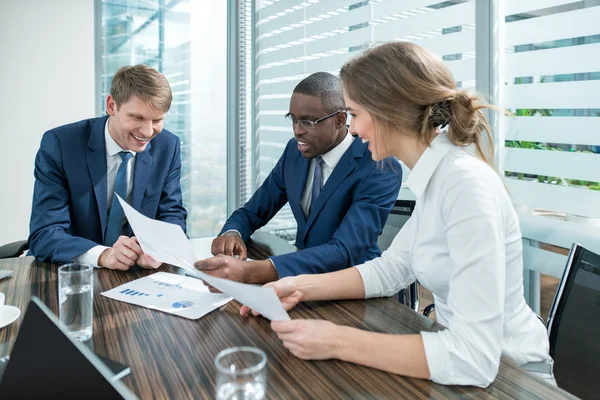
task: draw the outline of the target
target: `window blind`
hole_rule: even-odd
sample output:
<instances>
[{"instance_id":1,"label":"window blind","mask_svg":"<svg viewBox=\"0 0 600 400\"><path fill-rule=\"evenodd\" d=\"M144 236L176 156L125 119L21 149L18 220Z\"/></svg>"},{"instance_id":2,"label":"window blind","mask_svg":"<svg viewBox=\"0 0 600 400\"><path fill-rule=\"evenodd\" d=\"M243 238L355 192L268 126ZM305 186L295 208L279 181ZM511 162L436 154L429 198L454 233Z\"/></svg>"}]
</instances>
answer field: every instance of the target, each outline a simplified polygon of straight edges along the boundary
<instances>
[{"instance_id":1,"label":"window blind","mask_svg":"<svg viewBox=\"0 0 600 400\"><path fill-rule=\"evenodd\" d=\"M280 157L287 142L293 135L292 127L283 119L288 110L291 93L299 81L314 72L325 71L337 74L344 63L374 44L394 40L413 41L443 57L461 87L475 87L475 1L395 0L373 0L369 1L351 0L281 0L258 2L255 12L255 62L254 66L255 90L254 116L256 129L253 135L258 147L254 165L257 187L262 183ZM295 236L295 221L287 205L266 228L289 240L293 240Z\"/></svg>"},{"instance_id":2,"label":"window blind","mask_svg":"<svg viewBox=\"0 0 600 400\"><path fill-rule=\"evenodd\" d=\"M511 110L516 115L503 117L501 123L501 168L507 176L506 183L517 209L525 242L524 255L526 268L561 277L567 257L545 250L550 245L569 248L574 241L592 249L600 251L600 136L597 131L600 121L600 26L596 23L600 17L600 1L537 0L533 1L506 0L504 4L505 23L503 36L505 51L503 55L504 85L501 94L501 107Z\"/></svg>"}]
</instances>

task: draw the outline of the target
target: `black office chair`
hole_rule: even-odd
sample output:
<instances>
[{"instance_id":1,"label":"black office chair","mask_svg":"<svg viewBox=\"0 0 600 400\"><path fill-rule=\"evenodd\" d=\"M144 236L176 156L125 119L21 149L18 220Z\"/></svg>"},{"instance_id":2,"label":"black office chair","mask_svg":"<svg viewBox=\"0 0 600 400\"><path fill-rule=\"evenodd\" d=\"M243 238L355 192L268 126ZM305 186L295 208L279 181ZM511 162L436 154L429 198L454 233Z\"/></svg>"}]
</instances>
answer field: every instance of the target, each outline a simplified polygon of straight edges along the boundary
<instances>
[{"instance_id":1,"label":"black office chair","mask_svg":"<svg viewBox=\"0 0 600 400\"><path fill-rule=\"evenodd\" d=\"M28 240L20 240L22 241L17 241L0 246L0 259L18 257L25 251L29 249Z\"/></svg>"},{"instance_id":2,"label":"black office chair","mask_svg":"<svg viewBox=\"0 0 600 400\"><path fill-rule=\"evenodd\" d=\"M388 249L395 237L402 227L411 216L415 206L415 201L409 200L397 200L390 214L381 234L378 239L378 245L382 251ZM401 290L398 294L400 302L418 312L419 308L418 291L418 287L416 282L415 282L406 288Z\"/></svg>"},{"instance_id":3,"label":"black office chair","mask_svg":"<svg viewBox=\"0 0 600 400\"><path fill-rule=\"evenodd\" d=\"M577 244L573 244L568 259L567 264L550 311L547 325L550 344L550 354L554 360L554 375L559 387L583 399L596 398L600 392L600 365L598 361L600 357L600 255L586 249Z\"/></svg>"}]
</instances>

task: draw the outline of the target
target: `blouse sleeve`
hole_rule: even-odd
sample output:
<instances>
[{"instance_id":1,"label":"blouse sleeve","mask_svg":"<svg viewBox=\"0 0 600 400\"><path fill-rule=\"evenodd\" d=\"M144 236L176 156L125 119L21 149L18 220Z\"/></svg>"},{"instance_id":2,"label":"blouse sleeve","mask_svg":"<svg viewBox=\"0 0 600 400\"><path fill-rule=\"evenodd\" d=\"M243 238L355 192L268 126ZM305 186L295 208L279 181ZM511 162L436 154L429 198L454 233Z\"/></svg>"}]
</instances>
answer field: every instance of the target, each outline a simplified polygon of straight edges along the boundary
<instances>
[{"instance_id":1,"label":"blouse sleeve","mask_svg":"<svg viewBox=\"0 0 600 400\"><path fill-rule=\"evenodd\" d=\"M384 251L381 257L376 258L356 267L361 275L365 286L365 298L380 297L391 296L415 281L415 277L410 267L410 250L413 244L416 226L416 220L414 214L408 220L394 239L388 250Z\"/></svg>"}]
</instances>

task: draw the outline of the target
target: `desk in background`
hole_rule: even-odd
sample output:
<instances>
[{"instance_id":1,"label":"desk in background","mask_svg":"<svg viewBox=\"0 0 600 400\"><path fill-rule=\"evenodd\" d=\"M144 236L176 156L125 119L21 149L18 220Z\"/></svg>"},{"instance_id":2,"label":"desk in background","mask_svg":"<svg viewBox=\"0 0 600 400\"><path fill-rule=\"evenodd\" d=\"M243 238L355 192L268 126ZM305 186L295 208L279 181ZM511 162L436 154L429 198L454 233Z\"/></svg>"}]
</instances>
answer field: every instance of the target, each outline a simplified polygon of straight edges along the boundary
<instances>
[{"instance_id":1,"label":"desk in background","mask_svg":"<svg viewBox=\"0 0 600 400\"><path fill-rule=\"evenodd\" d=\"M223 349L236 346L255 346L265 351L268 357L268 374L267 399L325 399L338 398L425 399L429 398L570 399L574 397L529 375L513 364L503 360L496 381L486 390L471 387L443 386L424 380L403 377L369 368L336 360L316 361L304 361L294 357L284 348L269 326L269 321L262 318L243 318L239 316L239 303L233 302L195 321L113 300L100 295L104 291L152 273L138 268L125 272L120 272L101 269L95 271L94 332L90 345L97 354L129 365L132 373L122 380L139 398L183 399L215 398L215 380L214 357ZM408 334L442 329L436 323L399 304L395 297L369 300L309 303L301 304L291 311L291 318L321 318L336 323L384 333ZM12 278L0 281L0 290L6 294L6 303L19 307L23 313L18 321L0 331L0 357L9 354L14 344L27 304L32 296L37 296L56 313L58 312L57 283L57 266L38 262L31 257L0 260L0 269L14 270ZM270 254L265 248L249 243L249 257L262 260ZM175 268L164 266L159 271L178 272Z\"/></svg>"}]
</instances>

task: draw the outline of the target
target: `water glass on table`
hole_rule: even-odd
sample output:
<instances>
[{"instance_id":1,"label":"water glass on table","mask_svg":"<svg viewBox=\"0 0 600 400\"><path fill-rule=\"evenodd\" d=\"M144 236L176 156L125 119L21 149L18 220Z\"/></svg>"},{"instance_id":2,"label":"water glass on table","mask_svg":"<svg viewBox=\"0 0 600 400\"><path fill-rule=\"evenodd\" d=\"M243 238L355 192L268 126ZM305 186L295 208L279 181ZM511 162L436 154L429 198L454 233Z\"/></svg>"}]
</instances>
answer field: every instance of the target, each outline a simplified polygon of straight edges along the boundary
<instances>
[{"instance_id":1,"label":"water glass on table","mask_svg":"<svg viewBox=\"0 0 600 400\"><path fill-rule=\"evenodd\" d=\"M70 338L76 341L87 341L92 337L93 327L93 265L73 263L61 266L58 270L59 312L59 318L61 323L67 328Z\"/></svg>"},{"instance_id":2,"label":"water glass on table","mask_svg":"<svg viewBox=\"0 0 600 400\"><path fill-rule=\"evenodd\" d=\"M264 398L267 384L267 359L266 354L262 350L252 347L236 347L223 350L216 357L214 362L217 370L217 400L260 400Z\"/></svg>"}]
</instances>

